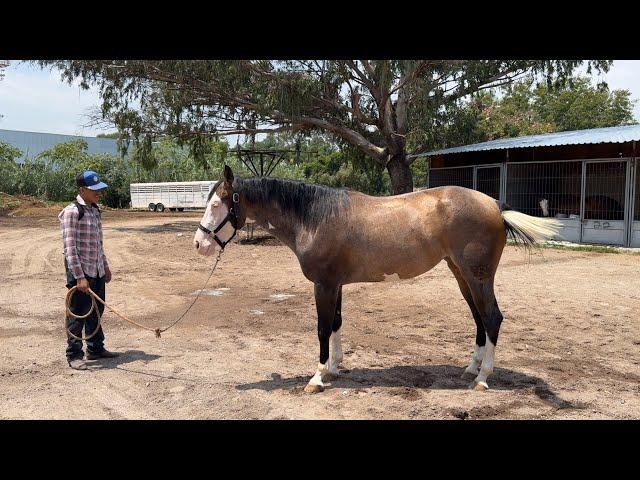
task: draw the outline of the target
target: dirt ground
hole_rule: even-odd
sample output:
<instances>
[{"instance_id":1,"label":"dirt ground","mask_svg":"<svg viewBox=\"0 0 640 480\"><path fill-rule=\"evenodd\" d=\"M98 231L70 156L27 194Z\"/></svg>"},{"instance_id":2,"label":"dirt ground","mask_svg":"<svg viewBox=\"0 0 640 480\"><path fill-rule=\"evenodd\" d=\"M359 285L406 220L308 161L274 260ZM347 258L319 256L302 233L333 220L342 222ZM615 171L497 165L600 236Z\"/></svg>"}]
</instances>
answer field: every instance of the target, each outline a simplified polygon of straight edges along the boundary
<instances>
[{"instance_id":1,"label":"dirt ground","mask_svg":"<svg viewBox=\"0 0 640 480\"><path fill-rule=\"evenodd\" d=\"M89 371L73 371L66 365L63 321L64 279L61 236L55 213L51 209L23 217L0 217L0 419L501 419L640 418L640 256L544 249L529 257L521 250L507 246L497 275L496 294L504 316L489 392L468 390L469 381L459 378L474 349L475 325L454 279L444 263L416 279L387 283L346 285L343 290L343 346L345 353L341 374L323 393L312 395L302 392L317 363L318 347L312 285L303 277L293 252L269 237L252 244L230 244L204 294L181 323L158 338L107 313L105 319L106 348L123 353L119 358L92 362ZM115 279L107 286L107 301L134 320L153 326L168 325L186 308L209 274L214 259L197 256L191 243L200 214L186 213L161 214L107 211L103 215L105 246Z\"/></svg>"}]
</instances>

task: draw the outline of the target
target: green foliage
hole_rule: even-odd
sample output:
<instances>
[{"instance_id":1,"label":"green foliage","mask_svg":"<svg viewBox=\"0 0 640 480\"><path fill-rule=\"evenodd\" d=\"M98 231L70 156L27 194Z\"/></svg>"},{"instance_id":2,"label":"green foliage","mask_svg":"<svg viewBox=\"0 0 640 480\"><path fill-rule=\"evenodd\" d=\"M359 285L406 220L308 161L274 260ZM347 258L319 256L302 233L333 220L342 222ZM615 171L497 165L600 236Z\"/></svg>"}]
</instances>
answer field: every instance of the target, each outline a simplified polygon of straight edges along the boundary
<instances>
[{"instance_id":1,"label":"green foliage","mask_svg":"<svg viewBox=\"0 0 640 480\"><path fill-rule=\"evenodd\" d=\"M21 156L22 152L18 149L4 142L0 141L0 162L13 161Z\"/></svg>"},{"instance_id":2,"label":"green foliage","mask_svg":"<svg viewBox=\"0 0 640 480\"><path fill-rule=\"evenodd\" d=\"M102 202L111 207L124 207L130 202L128 165L121 157L104 154L88 154L87 149L87 143L83 140L75 140L69 142L61 143L33 158L27 157L21 166L14 161L2 162L2 172L0 176L0 190L10 194L21 194L34 196L53 201L65 201L73 199L77 195L78 189L75 183L75 178L78 173L84 170L93 170L101 174L102 178L110 186L103 195Z\"/></svg>"},{"instance_id":3,"label":"green foliage","mask_svg":"<svg viewBox=\"0 0 640 480\"><path fill-rule=\"evenodd\" d=\"M373 195L385 195L390 193L390 179L383 167L370 159L359 150L347 143L332 142L330 137L317 132L310 132L305 135L285 132L278 134L269 134L261 141L240 146L243 148L253 148L261 150L289 150L284 159L274 170L272 176L295 179L336 188L347 188ZM252 176L250 171L233 156L226 161L243 176Z\"/></svg>"},{"instance_id":4,"label":"green foliage","mask_svg":"<svg viewBox=\"0 0 640 480\"><path fill-rule=\"evenodd\" d=\"M501 138L550 133L558 130L556 125L542 118L539 113L534 107L533 94L530 82L526 81L516 84L508 89L503 98L498 99L494 96L489 97L484 104L475 103L474 107L478 116L478 129L484 137L483 141Z\"/></svg>"},{"instance_id":5,"label":"green foliage","mask_svg":"<svg viewBox=\"0 0 640 480\"><path fill-rule=\"evenodd\" d=\"M631 124L635 123L633 113L634 102L630 98L631 92L627 90L618 90L610 91L606 84L592 85L589 78L582 77L574 80L571 84L561 89L551 90L545 85L538 85L532 92L531 99L533 110L539 119L555 126L558 131L605 127Z\"/></svg>"},{"instance_id":6,"label":"green foliage","mask_svg":"<svg viewBox=\"0 0 640 480\"><path fill-rule=\"evenodd\" d=\"M228 155L228 146L226 142L215 139L206 139L200 143L196 147L184 145L171 138L165 137L155 142L144 142L131 149L130 162L132 173L133 182L156 182L205 180L219 177Z\"/></svg>"},{"instance_id":7,"label":"green foliage","mask_svg":"<svg viewBox=\"0 0 640 480\"><path fill-rule=\"evenodd\" d=\"M15 160L21 156L22 152L18 149L4 142L0 142L0 191L10 193L12 188L13 182L17 175L17 173L20 167Z\"/></svg>"},{"instance_id":8,"label":"green foliage","mask_svg":"<svg viewBox=\"0 0 640 480\"><path fill-rule=\"evenodd\" d=\"M610 91L605 84L593 85L589 77L579 77L560 86L550 87L544 83L535 84L531 78L509 85L500 98L495 92L479 92L468 99L455 105L451 105L437 116L438 121L429 133L429 140L435 149L481 142L502 138L540 134L563 131L626 125L634 123L633 109L635 101L631 100L629 90L618 90Z\"/></svg>"},{"instance_id":9,"label":"green foliage","mask_svg":"<svg viewBox=\"0 0 640 480\"><path fill-rule=\"evenodd\" d=\"M383 167L373 162L356 149L348 147L338 151L326 152L315 155L309 160L302 164L302 169L305 181L337 188L348 188L372 195L387 195L391 192L390 179Z\"/></svg>"},{"instance_id":10,"label":"green foliage","mask_svg":"<svg viewBox=\"0 0 640 480\"><path fill-rule=\"evenodd\" d=\"M420 157L414 161L411 165L412 172L414 180L414 185L419 188L424 188L428 183L428 161L426 157Z\"/></svg>"},{"instance_id":11,"label":"green foliage","mask_svg":"<svg viewBox=\"0 0 640 480\"><path fill-rule=\"evenodd\" d=\"M207 139L206 143L199 145L199 159L195 158L193 148L166 137L151 143L143 158L138 148L134 146L126 159L118 155L88 154L85 140L76 140L59 144L33 158L26 158L22 167L13 160L21 155L21 151L0 142L0 192L29 195L55 201L69 201L77 195L75 177L81 170L95 170L109 186L103 193L102 201L105 205L116 208L127 207L130 201L130 184L135 183L206 180L217 180L221 178L224 165L228 165L240 176L249 177L254 176L239 159L225 141ZM264 140L253 143L254 148L264 150L272 149L291 150L273 172L272 176L294 179L336 187L344 187L376 195L390 193L390 179L382 167L373 163L360 151L347 145L341 148L322 135L315 133L306 136L284 133L277 135L268 135ZM151 165L144 158L153 158Z\"/></svg>"}]
</instances>

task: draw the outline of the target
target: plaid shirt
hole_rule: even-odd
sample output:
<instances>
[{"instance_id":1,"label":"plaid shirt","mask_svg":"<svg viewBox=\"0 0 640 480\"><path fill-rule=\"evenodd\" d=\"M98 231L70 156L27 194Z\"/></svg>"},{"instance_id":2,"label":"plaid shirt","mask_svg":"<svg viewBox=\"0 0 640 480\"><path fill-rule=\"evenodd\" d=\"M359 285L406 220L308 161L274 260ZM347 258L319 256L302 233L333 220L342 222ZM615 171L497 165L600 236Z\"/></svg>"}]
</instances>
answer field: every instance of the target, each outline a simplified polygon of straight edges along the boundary
<instances>
[{"instance_id":1,"label":"plaid shirt","mask_svg":"<svg viewBox=\"0 0 640 480\"><path fill-rule=\"evenodd\" d=\"M85 205L84 217L78 222L79 212L75 204L70 204L61 211L58 217L60 221L63 239L63 253L68 267L77 280L86 276L93 277L101 277L105 275L105 269L109 268L103 246L103 239L101 217L97 206L87 207L83 199L79 195L75 198L81 205Z\"/></svg>"}]
</instances>

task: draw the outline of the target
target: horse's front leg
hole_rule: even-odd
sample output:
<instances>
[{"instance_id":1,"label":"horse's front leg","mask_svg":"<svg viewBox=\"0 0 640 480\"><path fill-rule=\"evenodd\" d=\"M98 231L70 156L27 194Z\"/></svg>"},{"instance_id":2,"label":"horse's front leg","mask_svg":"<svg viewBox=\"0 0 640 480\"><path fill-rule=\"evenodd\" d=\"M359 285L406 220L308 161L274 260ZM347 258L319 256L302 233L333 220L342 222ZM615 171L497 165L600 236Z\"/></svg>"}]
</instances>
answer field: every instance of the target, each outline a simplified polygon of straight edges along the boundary
<instances>
[{"instance_id":1,"label":"horse's front leg","mask_svg":"<svg viewBox=\"0 0 640 480\"><path fill-rule=\"evenodd\" d=\"M338 376L338 368L343 358L343 354L341 342L341 334L342 318L341 314L342 302L342 286L340 286L338 292L334 318L332 326L332 332L330 338L329 367L329 375Z\"/></svg>"},{"instance_id":2,"label":"horse's front leg","mask_svg":"<svg viewBox=\"0 0 640 480\"><path fill-rule=\"evenodd\" d=\"M330 339L332 335L339 292L339 286L329 286L317 283L314 287L318 320L318 335L320 350L319 361L316 372L305 388L305 392L310 393L316 393L324 390L324 382L330 379L332 367L337 374L337 365L331 365L329 361L330 345Z\"/></svg>"}]
</instances>

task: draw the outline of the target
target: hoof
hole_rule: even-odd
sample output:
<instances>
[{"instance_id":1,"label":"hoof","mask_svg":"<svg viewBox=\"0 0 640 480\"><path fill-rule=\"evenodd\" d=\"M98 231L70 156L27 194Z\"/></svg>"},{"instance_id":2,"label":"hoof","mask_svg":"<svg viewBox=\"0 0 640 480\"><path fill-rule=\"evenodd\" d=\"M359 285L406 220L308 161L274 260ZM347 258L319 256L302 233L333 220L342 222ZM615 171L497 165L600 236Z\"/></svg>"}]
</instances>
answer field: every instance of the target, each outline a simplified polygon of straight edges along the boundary
<instances>
[{"instance_id":1,"label":"hoof","mask_svg":"<svg viewBox=\"0 0 640 480\"><path fill-rule=\"evenodd\" d=\"M472 389L476 391L485 391L489 389L488 384L485 382L481 382L474 382L472 385Z\"/></svg>"},{"instance_id":2,"label":"hoof","mask_svg":"<svg viewBox=\"0 0 640 480\"><path fill-rule=\"evenodd\" d=\"M473 372L465 370L461 376L462 379L470 379L475 378L478 374L478 372Z\"/></svg>"},{"instance_id":3,"label":"hoof","mask_svg":"<svg viewBox=\"0 0 640 480\"><path fill-rule=\"evenodd\" d=\"M307 384L304 389L304 392L312 394L315 393L319 393L324 391L324 387L320 385L311 384Z\"/></svg>"}]
</instances>

